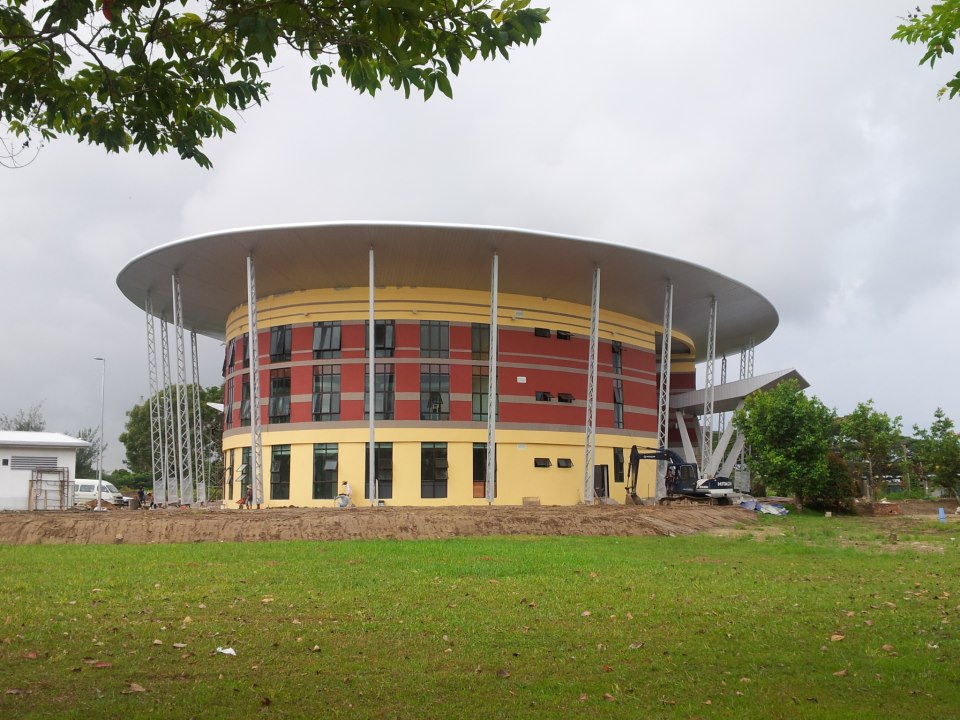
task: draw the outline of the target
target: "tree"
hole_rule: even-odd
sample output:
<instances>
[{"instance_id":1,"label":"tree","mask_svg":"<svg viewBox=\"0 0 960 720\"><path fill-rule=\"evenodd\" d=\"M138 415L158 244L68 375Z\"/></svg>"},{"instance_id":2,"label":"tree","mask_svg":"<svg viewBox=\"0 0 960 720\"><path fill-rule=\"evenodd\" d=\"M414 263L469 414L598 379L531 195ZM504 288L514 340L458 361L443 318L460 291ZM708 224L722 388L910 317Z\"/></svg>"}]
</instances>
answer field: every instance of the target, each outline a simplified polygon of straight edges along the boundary
<instances>
[{"instance_id":1,"label":"tree","mask_svg":"<svg viewBox=\"0 0 960 720\"><path fill-rule=\"evenodd\" d=\"M75 477L80 478L91 478L96 477L98 462L101 451L100 445L101 440L98 428L82 428L75 436L92 444L88 447L78 448L76 454ZM103 452L107 446L103 444Z\"/></svg>"},{"instance_id":2,"label":"tree","mask_svg":"<svg viewBox=\"0 0 960 720\"><path fill-rule=\"evenodd\" d=\"M947 417L943 410L939 408L935 411L934 420L929 430L914 425L916 440L914 451L924 474L930 475L936 484L953 493L960 501L960 438L957 434L953 421Z\"/></svg>"},{"instance_id":3,"label":"tree","mask_svg":"<svg viewBox=\"0 0 960 720\"><path fill-rule=\"evenodd\" d=\"M46 429L46 422L42 412L42 403L38 403L26 409L20 409L15 416L0 415L0 430L15 431L28 431L41 432Z\"/></svg>"},{"instance_id":4,"label":"tree","mask_svg":"<svg viewBox=\"0 0 960 720\"><path fill-rule=\"evenodd\" d=\"M223 111L240 111L268 99L269 83L262 78L284 48L310 59L312 88L328 84L336 69L355 90L375 94L385 82L408 97L414 88L428 100L436 90L452 98L451 75L458 75L463 60L509 58L509 48L538 41L549 10L529 7L530 0L504 0L497 8L488 0L268 0L253 2L215 0L0 0L0 116L15 135L50 139L62 133L116 152L134 145L153 154L171 149L207 168L212 164L200 150L204 140L236 130L233 122Z\"/></svg>"},{"instance_id":5,"label":"tree","mask_svg":"<svg viewBox=\"0 0 960 720\"><path fill-rule=\"evenodd\" d=\"M930 67L934 67L936 61L942 59L945 53L954 54L954 41L960 34L960 0L942 0L932 6L928 12L922 12L918 6L916 11L907 14L905 21L898 26L892 38L902 42L925 45L926 51L918 64L922 65L929 63ZM953 98L960 90L960 71L938 91L938 98L949 92L948 98Z\"/></svg>"},{"instance_id":6,"label":"tree","mask_svg":"<svg viewBox=\"0 0 960 720\"><path fill-rule=\"evenodd\" d=\"M767 391L754 393L746 398L743 408L735 412L733 422L751 448L750 468L763 477L768 487L776 492L793 496L798 510L812 502L836 504L838 497L849 496L849 476L843 479L829 460L835 413L815 397L807 397L796 380L788 380Z\"/></svg>"},{"instance_id":7,"label":"tree","mask_svg":"<svg viewBox=\"0 0 960 720\"><path fill-rule=\"evenodd\" d=\"M872 398L865 403L859 403L854 411L840 420L839 442L848 463L853 466L857 477L862 479L863 494L868 498L872 498L879 484L877 477L885 474L895 461L895 451L900 443L902 420L900 416L891 419L887 414L874 410Z\"/></svg>"},{"instance_id":8,"label":"tree","mask_svg":"<svg viewBox=\"0 0 960 720\"><path fill-rule=\"evenodd\" d=\"M124 432L118 437L125 448L125 463L130 472L136 474L152 472L152 443L150 421L150 401L146 400L136 405L127 412L127 419ZM203 438L204 458L208 464L214 463L221 453L223 420L222 413L209 407L207 403L222 403L222 386L212 386L200 389L201 411L201 431ZM186 385L189 419L193 419L192 385ZM159 402L160 392L153 401Z\"/></svg>"}]
</instances>

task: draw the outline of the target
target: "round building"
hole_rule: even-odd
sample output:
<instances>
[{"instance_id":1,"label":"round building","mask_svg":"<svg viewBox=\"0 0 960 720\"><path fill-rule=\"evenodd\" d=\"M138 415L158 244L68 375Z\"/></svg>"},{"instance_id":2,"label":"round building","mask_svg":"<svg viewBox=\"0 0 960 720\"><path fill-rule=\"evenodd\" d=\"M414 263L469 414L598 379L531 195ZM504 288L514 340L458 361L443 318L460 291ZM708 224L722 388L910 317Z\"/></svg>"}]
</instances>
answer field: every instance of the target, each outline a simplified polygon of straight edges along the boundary
<instances>
[{"instance_id":1,"label":"round building","mask_svg":"<svg viewBox=\"0 0 960 720\"><path fill-rule=\"evenodd\" d=\"M151 385L185 362L183 331L223 340L225 499L239 499L250 486L258 506L329 506L348 480L354 501L403 505L570 504L602 498L626 502L630 448L686 444L689 433L725 405L715 396L714 360L752 348L773 333L779 319L770 302L749 287L704 267L630 247L544 233L501 228L415 224L350 223L238 229L195 237L158 247L132 260L117 277L121 292L148 313L148 342L154 354L153 317L164 320L161 365L151 366ZM164 427L163 407L155 410L155 457L166 457L167 484L183 462L183 436L162 428L177 424L174 398ZM656 495L655 462L641 462L635 494L642 499ZM707 388L697 390L695 364L708 362ZM166 324L172 326L178 342L167 341ZM685 406L670 401L688 395Z\"/></svg>"}]
</instances>

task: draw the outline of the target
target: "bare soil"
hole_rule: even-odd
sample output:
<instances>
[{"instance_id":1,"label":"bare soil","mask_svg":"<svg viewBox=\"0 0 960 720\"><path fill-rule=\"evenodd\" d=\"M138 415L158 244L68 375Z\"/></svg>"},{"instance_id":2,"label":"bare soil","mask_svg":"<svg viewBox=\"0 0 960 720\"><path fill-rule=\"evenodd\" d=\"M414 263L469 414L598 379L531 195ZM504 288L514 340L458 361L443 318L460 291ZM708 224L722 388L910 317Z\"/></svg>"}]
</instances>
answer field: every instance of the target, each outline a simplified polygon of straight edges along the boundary
<instances>
[{"instance_id":1,"label":"bare soil","mask_svg":"<svg viewBox=\"0 0 960 720\"><path fill-rule=\"evenodd\" d=\"M382 539L423 539L468 536L522 535L571 536L636 536L683 535L756 522L755 513L736 507L690 506L661 507L641 506L483 506L433 508L391 507L358 507L340 510L279 508L257 510L185 509L145 510L118 509L106 512L79 510L48 512L0 512L0 544L71 544L227 542L294 540Z\"/></svg>"}]
</instances>

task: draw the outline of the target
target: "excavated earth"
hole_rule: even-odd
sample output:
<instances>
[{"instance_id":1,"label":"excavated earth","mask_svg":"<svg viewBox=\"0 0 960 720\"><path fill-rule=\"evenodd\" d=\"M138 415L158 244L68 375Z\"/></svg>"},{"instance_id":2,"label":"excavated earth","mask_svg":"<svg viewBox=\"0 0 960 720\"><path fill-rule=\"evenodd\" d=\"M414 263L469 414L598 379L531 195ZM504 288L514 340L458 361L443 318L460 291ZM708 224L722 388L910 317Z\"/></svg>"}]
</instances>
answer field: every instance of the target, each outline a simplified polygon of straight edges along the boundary
<instances>
[{"instance_id":1,"label":"excavated earth","mask_svg":"<svg viewBox=\"0 0 960 720\"><path fill-rule=\"evenodd\" d=\"M148 510L119 509L106 512L76 510L53 512L0 512L0 544L70 544L228 542L294 540L387 539L424 539L469 536L518 535L573 536L637 536L678 535L718 530L756 521L755 513L736 507L692 506L657 507L647 506L467 506L435 508L394 507L334 509L275 508L258 510L186 509Z\"/></svg>"}]
</instances>

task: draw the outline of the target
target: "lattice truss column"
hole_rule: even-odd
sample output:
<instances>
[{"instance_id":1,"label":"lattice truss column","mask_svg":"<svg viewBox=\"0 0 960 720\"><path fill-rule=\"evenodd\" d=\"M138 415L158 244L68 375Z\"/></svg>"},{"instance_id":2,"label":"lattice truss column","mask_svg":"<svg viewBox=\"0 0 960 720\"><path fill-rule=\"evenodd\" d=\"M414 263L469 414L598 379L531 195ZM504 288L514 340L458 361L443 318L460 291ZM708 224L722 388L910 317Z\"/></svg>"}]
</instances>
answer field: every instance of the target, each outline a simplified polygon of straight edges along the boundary
<instances>
[{"instance_id":1,"label":"lattice truss column","mask_svg":"<svg viewBox=\"0 0 960 720\"><path fill-rule=\"evenodd\" d=\"M705 375L705 394L702 421L700 463L701 473L705 474L712 458L713 446L713 423L715 379L714 374L717 326L717 299L713 297L710 304Z\"/></svg>"},{"instance_id":2,"label":"lattice truss column","mask_svg":"<svg viewBox=\"0 0 960 720\"><path fill-rule=\"evenodd\" d=\"M187 385L186 360L180 284L177 276L173 275L172 280L177 361L177 384L176 388L178 457L180 464L180 496L182 504L190 505L194 504L193 471L193 455L191 439L192 422L190 417Z\"/></svg>"},{"instance_id":3,"label":"lattice truss column","mask_svg":"<svg viewBox=\"0 0 960 720\"><path fill-rule=\"evenodd\" d=\"M177 444L175 440L175 418L173 404L169 356L168 324L162 316L160 320L161 340L161 364L163 384L162 400L163 404L163 467L166 484L166 490L161 504L176 504L180 502L179 489L179 479L177 471Z\"/></svg>"},{"instance_id":4,"label":"lattice truss column","mask_svg":"<svg viewBox=\"0 0 960 720\"><path fill-rule=\"evenodd\" d=\"M261 396L259 362L255 267L253 255L249 255L247 261L248 299L248 340L250 347L249 356L251 423L251 453L253 465L252 486L253 503L259 507L264 500L263 485L262 422L260 403ZM374 344L370 344L371 357L374 353Z\"/></svg>"},{"instance_id":5,"label":"lattice truss column","mask_svg":"<svg viewBox=\"0 0 960 720\"><path fill-rule=\"evenodd\" d=\"M665 449L669 448L669 427L670 423L669 408L671 373L673 284L668 281L665 292L663 330L660 365L661 369L658 405L658 448ZM665 480L667 465L666 460L659 460L657 464L657 470L655 496L658 501L666 496Z\"/></svg>"},{"instance_id":6,"label":"lattice truss column","mask_svg":"<svg viewBox=\"0 0 960 720\"><path fill-rule=\"evenodd\" d=\"M202 412L200 385L199 363L196 332L191 331L190 336L192 367L193 393L193 437L194 461L196 484L196 500L201 505L205 505L207 498L205 443L203 437Z\"/></svg>"},{"instance_id":7,"label":"lattice truss column","mask_svg":"<svg viewBox=\"0 0 960 720\"><path fill-rule=\"evenodd\" d=\"M584 480L583 499L586 504L592 504L594 497L595 467L596 407L597 366L599 314L600 308L600 266L595 266L593 272L591 310L590 338L588 364L588 380L585 429L585 443Z\"/></svg>"},{"instance_id":8,"label":"lattice truss column","mask_svg":"<svg viewBox=\"0 0 960 720\"><path fill-rule=\"evenodd\" d=\"M491 276L491 310L489 330L488 383L488 428L485 485L485 495L488 503L493 504L495 492L496 462L496 424L498 381L498 283L499 265L498 254L494 253L492 261Z\"/></svg>"},{"instance_id":9,"label":"lattice truss column","mask_svg":"<svg viewBox=\"0 0 960 720\"><path fill-rule=\"evenodd\" d=\"M152 300L148 294L145 301L145 307L149 388L150 397L149 402L151 438L151 461L153 496L155 503L166 504L166 479L168 471L164 446L163 417L163 397L160 392L156 352L155 327Z\"/></svg>"}]
</instances>

